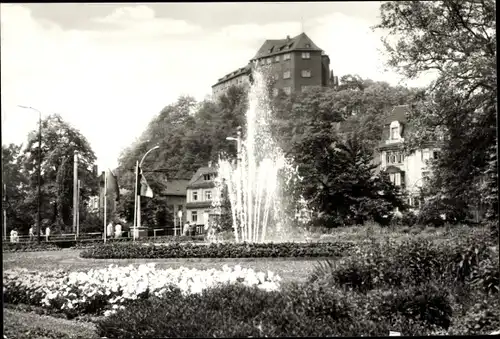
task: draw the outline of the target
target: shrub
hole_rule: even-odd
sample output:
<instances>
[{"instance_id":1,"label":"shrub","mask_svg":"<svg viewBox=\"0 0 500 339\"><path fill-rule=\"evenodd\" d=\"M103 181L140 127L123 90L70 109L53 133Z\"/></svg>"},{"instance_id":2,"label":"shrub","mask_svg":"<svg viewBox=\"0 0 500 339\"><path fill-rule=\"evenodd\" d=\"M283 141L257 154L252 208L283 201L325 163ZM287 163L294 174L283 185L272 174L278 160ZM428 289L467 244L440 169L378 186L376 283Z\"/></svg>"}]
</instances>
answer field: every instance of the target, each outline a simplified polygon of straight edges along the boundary
<instances>
[{"instance_id":1,"label":"shrub","mask_svg":"<svg viewBox=\"0 0 500 339\"><path fill-rule=\"evenodd\" d=\"M84 258L109 259L113 258L117 259L130 258L237 258L252 257L329 257L346 255L349 249L354 247L354 243L344 242L338 242L336 243L242 243L229 243L202 245L188 243L184 244L175 243L162 246L158 246L150 244L102 244L94 246L81 252L80 256Z\"/></svg>"}]
</instances>

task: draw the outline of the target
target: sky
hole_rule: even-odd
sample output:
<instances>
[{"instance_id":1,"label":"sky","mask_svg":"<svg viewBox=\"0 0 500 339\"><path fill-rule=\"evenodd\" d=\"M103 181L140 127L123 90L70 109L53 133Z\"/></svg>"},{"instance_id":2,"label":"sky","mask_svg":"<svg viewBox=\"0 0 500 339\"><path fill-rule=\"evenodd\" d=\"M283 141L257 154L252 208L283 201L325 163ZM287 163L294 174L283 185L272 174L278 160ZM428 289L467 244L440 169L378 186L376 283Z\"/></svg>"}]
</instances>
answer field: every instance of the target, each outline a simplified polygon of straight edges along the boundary
<instances>
[{"instance_id":1,"label":"sky","mask_svg":"<svg viewBox=\"0 0 500 339\"><path fill-rule=\"evenodd\" d=\"M190 95L201 101L211 95L211 86L224 75L246 65L266 39L284 39L288 34L292 37L304 31L330 58L330 67L336 75L357 74L364 78L411 86L421 86L429 83L429 77L408 81L385 67L385 58L380 40L384 32L374 31L370 28L378 23L379 2L332 2L278 3L201 3L81 4L1 4L1 86L2 144L25 142L29 132L37 127L38 116L37 112L17 107L21 105L33 107L42 112L42 117L56 112L86 137L95 153L99 170L116 167L119 153L140 136L152 118L181 95Z\"/></svg>"}]
</instances>

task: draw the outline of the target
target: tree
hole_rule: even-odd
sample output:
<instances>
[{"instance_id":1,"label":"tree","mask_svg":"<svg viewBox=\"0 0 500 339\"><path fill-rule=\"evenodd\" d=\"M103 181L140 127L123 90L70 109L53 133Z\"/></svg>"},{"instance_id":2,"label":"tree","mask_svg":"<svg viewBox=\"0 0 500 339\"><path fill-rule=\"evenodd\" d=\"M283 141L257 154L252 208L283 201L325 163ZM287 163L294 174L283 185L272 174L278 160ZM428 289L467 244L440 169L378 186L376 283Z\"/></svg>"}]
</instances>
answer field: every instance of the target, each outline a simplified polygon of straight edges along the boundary
<instances>
[{"instance_id":1,"label":"tree","mask_svg":"<svg viewBox=\"0 0 500 339\"><path fill-rule=\"evenodd\" d=\"M353 224L362 224L371 217L382 224L391 219L386 217L396 207L405 208L400 192L387 179L383 174L374 175L374 170L376 166L371 163L372 155L364 146L360 137L354 134L348 136L344 140L332 133L322 132L305 138L299 143L294 145L295 149L295 159L298 165L300 175L303 179L301 183L304 198L309 202L309 206L316 212L315 223L329 227Z\"/></svg>"},{"instance_id":2,"label":"tree","mask_svg":"<svg viewBox=\"0 0 500 339\"><path fill-rule=\"evenodd\" d=\"M496 71L496 33L495 2L491 0L471 1L446 0L431 2L418 1L387 2L381 5L381 22L375 28L387 30L389 34L384 41L389 58L389 65L410 79L432 70L438 77L411 108L410 121L416 127L407 142L407 151L411 152L430 140L442 139L442 148L441 157L435 163L430 195L439 195L460 205L473 206L478 204L480 196L486 194L480 189L498 185L496 176L487 175L492 168L496 173L497 164L489 162L496 149L497 76ZM491 182L486 185L477 185L483 178Z\"/></svg>"},{"instance_id":3,"label":"tree","mask_svg":"<svg viewBox=\"0 0 500 339\"><path fill-rule=\"evenodd\" d=\"M25 201L27 194L28 182L28 178L19 170L22 146L13 144L12 143L8 145L2 145L2 182L5 186L4 196L5 194L7 201L6 206L2 206L6 209L8 231L14 228L18 228L22 233L26 233L33 222L25 212L31 206L26 206ZM3 213L2 215L2 224L3 222Z\"/></svg>"},{"instance_id":4,"label":"tree","mask_svg":"<svg viewBox=\"0 0 500 339\"><path fill-rule=\"evenodd\" d=\"M41 176L41 185L42 197L41 214L45 224L55 224L56 231L64 229L71 224L73 189L73 156L76 151L79 155L78 176L82 183L81 200L84 204L93 195L97 194L98 184L97 179L92 172L92 168L96 159L94 153L85 137L79 131L68 124L59 115L55 114L49 116L42 121ZM35 220L38 181L36 171L38 164L38 139L37 132L33 131L28 135L28 141L21 159L22 172L28 179L28 186L25 204L32 207L24 212Z\"/></svg>"}]
</instances>

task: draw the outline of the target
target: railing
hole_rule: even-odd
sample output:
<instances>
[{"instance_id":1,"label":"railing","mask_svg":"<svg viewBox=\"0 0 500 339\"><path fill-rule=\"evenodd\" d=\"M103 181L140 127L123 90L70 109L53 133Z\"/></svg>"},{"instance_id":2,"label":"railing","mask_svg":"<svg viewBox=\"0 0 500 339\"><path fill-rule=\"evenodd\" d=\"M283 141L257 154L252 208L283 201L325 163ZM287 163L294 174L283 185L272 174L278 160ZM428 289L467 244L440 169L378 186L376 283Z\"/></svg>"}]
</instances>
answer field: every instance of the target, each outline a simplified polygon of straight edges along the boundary
<instances>
[{"instance_id":1,"label":"railing","mask_svg":"<svg viewBox=\"0 0 500 339\"><path fill-rule=\"evenodd\" d=\"M46 235L41 235L41 242L48 243L66 242L70 241L87 242L92 242L103 241L103 232L95 232L93 233L81 233L78 237L75 233L49 235L48 241ZM173 236L173 229L154 229L152 237L149 235L141 237L140 239L149 239L158 240L184 237L184 235L179 233L180 229L177 227L177 236ZM26 235L18 235L16 243L37 243L37 235L31 237ZM199 227L198 226L194 235L189 235L190 238L196 238L196 240L202 240L204 237L203 226ZM124 236L116 239L126 241L132 239L132 231L124 231ZM7 239L3 239L3 243L14 243L16 242L11 242L10 235ZM116 240L115 236L108 239L111 240ZM162 236L157 234L161 232L165 232Z\"/></svg>"}]
</instances>

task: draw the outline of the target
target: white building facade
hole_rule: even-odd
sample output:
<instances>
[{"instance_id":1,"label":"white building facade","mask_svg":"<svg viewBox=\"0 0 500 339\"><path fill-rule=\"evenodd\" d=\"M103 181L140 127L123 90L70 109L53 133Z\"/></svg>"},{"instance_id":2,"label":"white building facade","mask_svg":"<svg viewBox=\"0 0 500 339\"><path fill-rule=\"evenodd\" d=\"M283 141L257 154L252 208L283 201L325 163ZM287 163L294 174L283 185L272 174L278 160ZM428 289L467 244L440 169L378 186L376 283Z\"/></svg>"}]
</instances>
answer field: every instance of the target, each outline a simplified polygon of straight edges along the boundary
<instances>
[{"instance_id":1,"label":"white building facade","mask_svg":"<svg viewBox=\"0 0 500 339\"><path fill-rule=\"evenodd\" d=\"M382 136L382 140L378 149L378 155L381 170L385 170L389 175L390 179L395 185L403 188L408 194L408 204L413 207L418 207L421 203L418 198L421 188L431 174L428 160L438 158L440 150L437 143L430 143L415 151L409 155L405 155L403 151L403 144L405 140L405 136L409 133L411 126L408 125L406 114L409 106L404 105L394 107L389 117L385 121Z\"/></svg>"}]
</instances>

